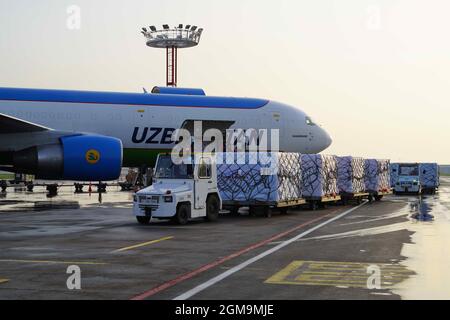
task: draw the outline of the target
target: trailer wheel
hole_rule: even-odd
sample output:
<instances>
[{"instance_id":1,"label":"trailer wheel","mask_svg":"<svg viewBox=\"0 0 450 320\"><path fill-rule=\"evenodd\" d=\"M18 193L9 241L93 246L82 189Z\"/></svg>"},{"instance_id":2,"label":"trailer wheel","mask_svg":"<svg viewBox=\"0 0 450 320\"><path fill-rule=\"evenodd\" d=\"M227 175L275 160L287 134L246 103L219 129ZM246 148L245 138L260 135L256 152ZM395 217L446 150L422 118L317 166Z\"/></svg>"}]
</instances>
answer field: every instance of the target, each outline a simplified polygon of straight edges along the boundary
<instances>
[{"instance_id":1,"label":"trailer wheel","mask_svg":"<svg viewBox=\"0 0 450 320\"><path fill-rule=\"evenodd\" d=\"M265 206L263 209L264 215L267 218L271 218L272 216L272 210L269 206Z\"/></svg>"},{"instance_id":2,"label":"trailer wheel","mask_svg":"<svg viewBox=\"0 0 450 320\"><path fill-rule=\"evenodd\" d=\"M176 216L175 214L174 221L177 223L181 225L184 225L188 222L190 214L190 206L187 204L182 204L178 206Z\"/></svg>"},{"instance_id":3,"label":"trailer wheel","mask_svg":"<svg viewBox=\"0 0 450 320\"><path fill-rule=\"evenodd\" d=\"M150 223L150 219L152 218L145 216L136 216L136 218L139 223L144 225L148 225Z\"/></svg>"},{"instance_id":4,"label":"trailer wheel","mask_svg":"<svg viewBox=\"0 0 450 320\"><path fill-rule=\"evenodd\" d=\"M230 208L229 207L230 215L233 216L239 216L239 207L235 206Z\"/></svg>"},{"instance_id":5,"label":"trailer wheel","mask_svg":"<svg viewBox=\"0 0 450 320\"><path fill-rule=\"evenodd\" d=\"M280 213L284 215L288 214L288 207L281 207L283 208L279 208Z\"/></svg>"},{"instance_id":6,"label":"trailer wheel","mask_svg":"<svg viewBox=\"0 0 450 320\"><path fill-rule=\"evenodd\" d=\"M380 201L383 197L383 195L376 195L375 198L376 201Z\"/></svg>"},{"instance_id":7,"label":"trailer wheel","mask_svg":"<svg viewBox=\"0 0 450 320\"><path fill-rule=\"evenodd\" d=\"M311 210L315 211L317 210L319 206L317 202L318 201L311 201L309 205Z\"/></svg>"},{"instance_id":8,"label":"trailer wheel","mask_svg":"<svg viewBox=\"0 0 450 320\"><path fill-rule=\"evenodd\" d=\"M370 203L372 203L374 198L372 194L371 193L368 197L369 204Z\"/></svg>"},{"instance_id":9,"label":"trailer wheel","mask_svg":"<svg viewBox=\"0 0 450 320\"><path fill-rule=\"evenodd\" d=\"M206 220L211 221L215 221L218 219L219 215L219 209L220 205L219 200L216 195L213 195L209 196L206 202Z\"/></svg>"}]
</instances>

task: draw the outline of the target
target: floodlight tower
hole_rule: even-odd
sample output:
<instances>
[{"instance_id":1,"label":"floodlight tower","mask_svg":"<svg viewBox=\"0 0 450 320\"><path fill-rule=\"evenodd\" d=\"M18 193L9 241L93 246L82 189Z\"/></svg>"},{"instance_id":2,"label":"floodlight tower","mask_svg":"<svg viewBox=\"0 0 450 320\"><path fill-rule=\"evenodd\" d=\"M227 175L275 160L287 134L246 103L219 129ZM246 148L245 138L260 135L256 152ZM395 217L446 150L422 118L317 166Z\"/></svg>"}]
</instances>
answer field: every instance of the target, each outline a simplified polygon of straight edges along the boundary
<instances>
[{"instance_id":1,"label":"floodlight tower","mask_svg":"<svg viewBox=\"0 0 450 320\"><path fill-rule=\"evenodd\" d=\"M153 48L166 48L166 86L177 87L177 52L178 48L187 48L197 46L199 43L203 29L196 26L186 25L183 29L183 24L179 24L178 27L171 28L165 23L159 31L155 26L150 26L149 29L143 27L141 33L146 37L146 45Z\"/></svg>"}]
</instances>

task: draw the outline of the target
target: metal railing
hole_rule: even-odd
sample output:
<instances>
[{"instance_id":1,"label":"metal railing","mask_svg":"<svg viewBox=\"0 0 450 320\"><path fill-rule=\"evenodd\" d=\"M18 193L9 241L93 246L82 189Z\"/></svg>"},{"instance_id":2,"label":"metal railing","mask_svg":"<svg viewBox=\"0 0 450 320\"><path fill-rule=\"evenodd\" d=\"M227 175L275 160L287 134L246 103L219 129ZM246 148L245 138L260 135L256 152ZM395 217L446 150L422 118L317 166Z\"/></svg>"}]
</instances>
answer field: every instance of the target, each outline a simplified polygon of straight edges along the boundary
<instances>
[{"instance_id":1,"label":"metal railing","mask_svg":"<svg viewBox=\"0 0 450 320\"><path fill-rule=\"evenodd\" d=\"M164 40L187 41L198 43L200 39L203 29L194 30L194 31L183 29L174 28L176 29L169 29L153 31L148 31L143 33L145 37L149 40L155 40L159 41Z\"/></svg>"}]
</instances>

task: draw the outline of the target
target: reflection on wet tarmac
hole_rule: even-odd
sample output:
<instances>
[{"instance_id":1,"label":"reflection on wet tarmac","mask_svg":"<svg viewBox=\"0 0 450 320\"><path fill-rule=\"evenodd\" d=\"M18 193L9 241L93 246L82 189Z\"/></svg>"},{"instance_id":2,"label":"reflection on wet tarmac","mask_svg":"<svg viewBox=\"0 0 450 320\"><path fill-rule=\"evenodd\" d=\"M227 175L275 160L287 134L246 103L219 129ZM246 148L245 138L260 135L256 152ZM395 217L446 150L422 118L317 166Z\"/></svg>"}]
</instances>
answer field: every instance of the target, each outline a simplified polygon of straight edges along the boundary
<instances>
[{"instance_id":1,"label":"reflection on wet tarmac","mask_svg":"<svg viewBox=\"0 0 450 320\"><path fill-rule=\"evenodd\" d=\"M419 195L417 199L411 202L410 203L410 209L411 213L410 217L419 221L432 221L435 217L429 213L432 211L433 203L429 201L431 199L427 199L427 197L420 195Z\"/></svg>"},{"instance_id":2,"label":"reflection on wet tarmac","mask_svg":"<svg viewBox=\"0 0 450 320\"><path fill-rule=\"evenodd\" d=\"M66 187L60 187L57 194L49 194L44 187L36 187L32 193L24 190L13 190L11 189L6 192L0 192L0 214L6 212L38 211L56 209L75 209L83 207L101 207L111 205L118 205L131 206L132 202L132 192L122 192L119 187L108 187L107 192L93 192L75 193L73 187L68 186Z\"/></svg>"},{"instance_id":3,"label":"reflection on wet tarmac","mask_svg":"<svg viewBox=\"0 0 450 320\"><path fill-rule=\"evenodd\" d=\"M417 275L411 277L407 280L397 286L394 291L404 299L450 299L450 252L449 248L450 240L450 213L449 209L450 197L450 178L444 176L441 180L441 186L438 194L424 197L421 200L416 197L408 197L411 221L407 226L408 230L413 231L412 242L403 245L402 253L407 259L401 263L409 269L415 271ZM432 220L427 219L432 215ZM422 220L424 216L426 219Z\"/></svg>"}]
</instances>

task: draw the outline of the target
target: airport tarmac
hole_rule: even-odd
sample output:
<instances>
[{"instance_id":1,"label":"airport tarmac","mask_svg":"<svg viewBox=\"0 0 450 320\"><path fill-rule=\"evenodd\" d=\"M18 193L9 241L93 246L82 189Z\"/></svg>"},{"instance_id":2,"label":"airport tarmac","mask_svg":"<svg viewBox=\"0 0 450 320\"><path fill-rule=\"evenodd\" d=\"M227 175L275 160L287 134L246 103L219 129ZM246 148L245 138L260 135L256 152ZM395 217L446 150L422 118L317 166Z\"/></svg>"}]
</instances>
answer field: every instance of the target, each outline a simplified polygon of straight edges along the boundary
<instances>
[{"instance_id":1,"label":"airport tarmac","mask_svg":"<svg viewBox=\"0 0 450 320\"><path fill-rule=\"evenodd\" d=\"M243 216L224 216L215 223L194 221L182 227L164 221L145 226L137 224L131 210L131 194L112 189L102 196L102 203L98 203L98 194L75 194L69 188L53 198L47 198L44 192L9 192L0 196L0 299L381 299L450 298L450 277L447 273L450 263L448 248L450 228L450 178L444 177L438 194L431 196L389 196L378 202L355 205L338 205L315 211L296 209L286 215L274 214L271 218ZM66 283L69 276L66 271L72 264L81 268L81 290L69 290ZM417 221L414 216L434 215L433 221ZM64 201L73 205L57 206Z\"/></svg>"}]
</instances>

